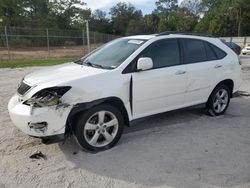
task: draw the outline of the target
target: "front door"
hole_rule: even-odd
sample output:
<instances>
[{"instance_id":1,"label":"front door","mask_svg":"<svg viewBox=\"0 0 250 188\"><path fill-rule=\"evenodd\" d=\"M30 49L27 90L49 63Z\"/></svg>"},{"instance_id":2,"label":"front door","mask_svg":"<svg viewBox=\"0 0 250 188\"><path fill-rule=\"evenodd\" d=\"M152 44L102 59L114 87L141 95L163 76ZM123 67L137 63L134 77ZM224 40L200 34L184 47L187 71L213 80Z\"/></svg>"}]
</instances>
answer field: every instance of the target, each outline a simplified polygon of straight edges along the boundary
<instances>
[{"instance_id":1,"label":"front door","mask_svg":"<svg viewBox=\"0 0 250 188\"><path fill-rule=\"evenodd\" d=\"M187 65L182 65L181 60L179 48L179 44L177 39L163 39L155 42L145 49L138 57L150 57L153 61L153 68L149 70L132 73L133 85L133 107L133 117L134 119L162 112L179 108L183 105L186 88L187 79L186 68Z\"/></svg>"}]
</instances>

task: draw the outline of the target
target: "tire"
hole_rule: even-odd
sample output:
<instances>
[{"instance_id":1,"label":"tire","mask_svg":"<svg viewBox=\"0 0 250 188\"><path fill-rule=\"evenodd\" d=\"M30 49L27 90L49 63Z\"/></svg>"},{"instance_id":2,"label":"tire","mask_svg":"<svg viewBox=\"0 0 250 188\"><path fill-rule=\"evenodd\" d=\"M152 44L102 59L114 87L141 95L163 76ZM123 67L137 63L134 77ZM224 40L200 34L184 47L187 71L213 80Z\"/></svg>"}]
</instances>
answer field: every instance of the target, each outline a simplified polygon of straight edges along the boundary
<instances>
[{"instance_id":1,"label":"tire","mask_svg":"<svg viewBox=\"0 0 250 188\"><path fill-rule=\"evenodd\" d=\"M104 105L99 105L92 108L88 110L83 112L83 114L79 117L77 122L73 130L74 136L77 142L84 150L92 152L96 152L106 150L111 148L116 145L121 137L123 130L124 122L123 117L120 111L116 108L110 105L102 104Z\"/></svg>"},{"instance_id":2,"label":"tire","mask_svg":"<svg viewBox=\"0 0 250 188\"><path fill-rule=\"evenodd\" d=\"M207 107L207 111L210 116L218 116L224 114L228 107L230 102L231 93L229 87L226 85L222 84L222 85L217 86L213 91L210 96L208 100L206 105Z\"/></svg>"}]
</instances>

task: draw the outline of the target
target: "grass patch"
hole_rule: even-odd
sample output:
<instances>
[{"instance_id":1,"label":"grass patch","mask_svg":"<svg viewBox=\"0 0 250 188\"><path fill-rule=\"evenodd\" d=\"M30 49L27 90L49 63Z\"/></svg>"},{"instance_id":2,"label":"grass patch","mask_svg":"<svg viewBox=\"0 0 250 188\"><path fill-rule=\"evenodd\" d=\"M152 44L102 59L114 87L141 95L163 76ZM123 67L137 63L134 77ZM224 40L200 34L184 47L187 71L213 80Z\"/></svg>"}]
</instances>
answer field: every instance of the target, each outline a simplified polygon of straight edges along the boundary
<instances>
[{"instance_id":1,"label":"grass patch","mask_svg":"<svg viewBox=\"0 0 250 188\"><path fill-rule=\"evenodd\" d=\"M20 60L6 61L0 62L0 68L15 68L22 67L39 66L45 66L61 64L63 63L70 62L73 60L71 59L63 59L59 60Z\"/></svg>"}]
</instances>

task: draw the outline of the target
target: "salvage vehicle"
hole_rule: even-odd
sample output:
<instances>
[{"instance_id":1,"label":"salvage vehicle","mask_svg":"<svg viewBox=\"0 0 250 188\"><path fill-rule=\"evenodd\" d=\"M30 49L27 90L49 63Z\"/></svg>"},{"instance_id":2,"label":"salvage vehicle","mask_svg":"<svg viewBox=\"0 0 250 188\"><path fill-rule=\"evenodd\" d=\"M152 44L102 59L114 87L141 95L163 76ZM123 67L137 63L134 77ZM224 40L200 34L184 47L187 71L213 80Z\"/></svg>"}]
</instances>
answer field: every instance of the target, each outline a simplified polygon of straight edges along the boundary
<instances>
[{"instance_id":1,"label":"salvage vehicle","mask_svg":"<svg viewBox=\"0 0 250 188\"><path fill-rule=\"evenodd\" d=\"M241 47L235 43L233 42L225 42L226 45L230 48L238 55L242 54L241 53Z\"/></svg>"},{"instance_id":2,"label":"salvage vehicle","mask_svg":"<svg viewBox=\"0 0 250 188\"><path fill-rule=\"evenodd\" d=\"M8 109L12 122L22 131L28 135L45 139L58 135L73 135L80 146L87 151L99 151L111 148L117 143L121 136L125 125L129 126L131 121L156 114L201 104L205 105L208 113L213 116L223 115L229 105L230 99L239 88L241 67L238 56L231 49L218 39L210 36L204 36L185 33L177 33L165 32L160 34L131 36L117 39L108 43L77 61L55 66L32 73L23 78L15 95L9 100Z\"/></svg>"},{"instance_id":3,"label":"salvage vehicle","mask_svg":"<svg viewBox=\"0 0 250 188\"><path fill-rule=\"evenodd\" d=\"M245 55L250 54L250 44L249 44L245 46L246 47L242 49L242 54Z\"/></svg>"}]
</instances>

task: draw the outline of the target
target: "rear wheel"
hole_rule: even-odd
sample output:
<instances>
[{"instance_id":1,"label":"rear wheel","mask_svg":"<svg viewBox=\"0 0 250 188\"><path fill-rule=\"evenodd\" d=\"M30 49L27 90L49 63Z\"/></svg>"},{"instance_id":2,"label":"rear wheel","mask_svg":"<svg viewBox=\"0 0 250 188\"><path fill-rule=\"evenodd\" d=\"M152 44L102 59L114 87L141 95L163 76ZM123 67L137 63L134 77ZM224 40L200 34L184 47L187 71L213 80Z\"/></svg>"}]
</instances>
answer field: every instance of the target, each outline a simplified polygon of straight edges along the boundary
<instances>
[{"instance_id":1,"label":"rear wheel","mask_svg":"<svg viewBox=\"0 0 250 188\"><path fill-rule=\"evenodd\" d=\"M123 130L123 118L119 110L112 106L108 105L99 105L88 110L83 113L79 118L75 128L74 129L74 135L77 141L82 148L88 151L99 151L108 149L114 146L119 140L122 134Z\"/></svg>"},{"instance_id":2,"label":"rear wheel","mask_svg":"<svg viewBox=\"0 0 250 188\"><path fill-rule=\"evenodd\" d=\"M207 103L207 108L209 115L214 116L218 116L224 114L227 109L229 105L230 99L230 90L228 86L226 85L221 85L217 87L216 87L210 96Z\"/></svg>"}]
</instances>

